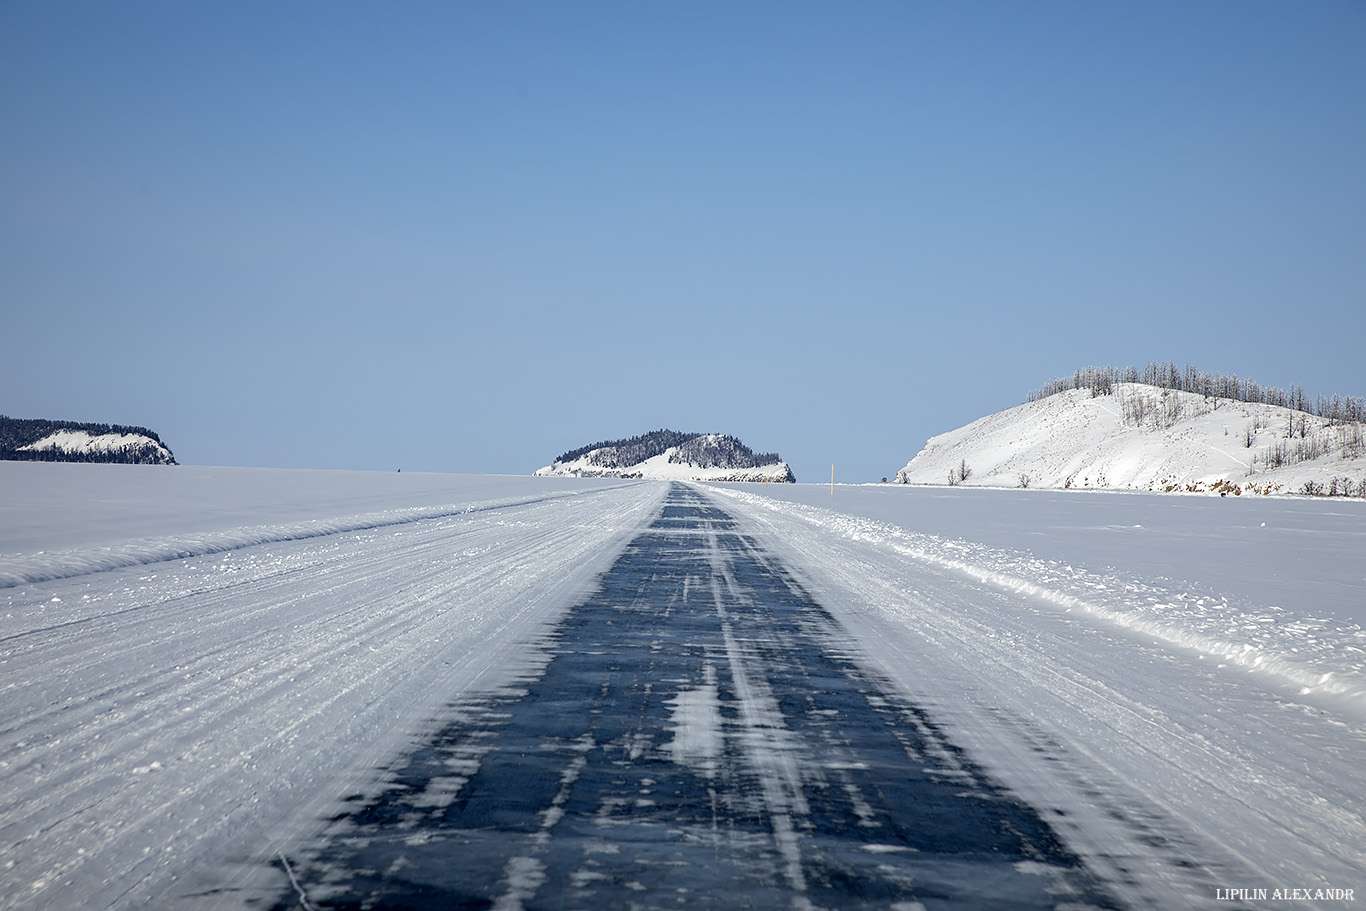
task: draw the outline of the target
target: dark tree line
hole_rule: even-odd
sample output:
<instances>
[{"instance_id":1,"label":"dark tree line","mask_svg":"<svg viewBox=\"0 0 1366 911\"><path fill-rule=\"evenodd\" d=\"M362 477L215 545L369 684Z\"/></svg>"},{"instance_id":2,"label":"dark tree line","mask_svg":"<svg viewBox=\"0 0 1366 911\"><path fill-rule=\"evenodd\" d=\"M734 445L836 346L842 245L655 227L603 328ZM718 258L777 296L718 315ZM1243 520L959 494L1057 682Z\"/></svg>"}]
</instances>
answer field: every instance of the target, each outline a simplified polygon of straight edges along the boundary
<instances>
[{"instance_id":1,"label":"dark tree line","mask_svg":"<svg viewBox=\"0 0 1366 911\"><path fill-rule=\"evenodd\" d=\"M593 464L611 468L632 465L661 454L671 447L680 445L701 434L676 432L665 429L661 429L627 439L599 442L566 452L558 458L556 462L570 462L595 450L604 449L613 450L610 454L604 453L594 459Z\"/></svg>"},{"instance_id":2,"label":"dark tree line","mask_svg":"<svg viewBox=\"0 0 1366 911\"><path fill-rule=\"evenodd\" d=\"M1283 407L1307 413L1335 423L1366 422L1366 398L1339 395L1310 397L1301 385L1284 389L1264 385L1233 374L1204 374L1191 365L1179 369L1174 363L1152 362L1143 368L1087 367L1075 371L1071 377L1059 378L1028 394L1027 400L1032 402L1067 390L1086 389L1094 396L1111 395L1117 383L1142 383L1160 388L1251 403Z\"/></svg>"},{"instance_id":3,"label":"dark tree line","mask_svg":"<svg viewBox=\"0 0 1366 911\"><path fill-rule=\"evenodd\" d=\"M161 451L146 443L141 443L96 450L74 452L52 448L36 450L0 452L0 460L22 461L136 464L176 464L173 458L168 460L161 455Z\"/></svg>"},{"instance_id":4,"label":"dark tree line","mask_svg":"<svg viewBox=\"0 0 1366 911\"><path fill-rule=\"evenodd\" d=\"M153 447L146 444L130 444L105 451L69 452L53 449L35 451L21 449L60 431L83 431L93 436L116 434L140 435L149 439L169 453L169 449L155 432L145 427L102 423L56 421L44 419L18 419L0 415L0 460L118 463L162 463L165 458ZM172 455L166 464L176 464Z\"/></svg>"},{"instance_id":5,"label":"dark tree line","mask_svg":"<svg viewBox=\"0 0 1366 911\"><path fill-rule=\"evenodd\" d=\"M599 442L568 451L555 460L561 463L571 462L596 450L603 450L590 459L591 464L605 468L618 468L638 464L676 447L680 449L669 461L697 465L701 467L746 468L776 464L782 461L780 456L774 452L756 454L735 437L717 436L661 429L627 439Z\"/></svg>"},{"instance_id":6,"label":"dark tree line","mask_svg":"<svg viewBox=\"0 0 1366 911\"><path fill-rule=\"evenodd\" d=\"M777 452L755 453L735 437L700 435L680 445L677 451L670 456L669 462L690 464L707 468L743 469L777 464L782 461Z\"/></svg>"}]
</instances>

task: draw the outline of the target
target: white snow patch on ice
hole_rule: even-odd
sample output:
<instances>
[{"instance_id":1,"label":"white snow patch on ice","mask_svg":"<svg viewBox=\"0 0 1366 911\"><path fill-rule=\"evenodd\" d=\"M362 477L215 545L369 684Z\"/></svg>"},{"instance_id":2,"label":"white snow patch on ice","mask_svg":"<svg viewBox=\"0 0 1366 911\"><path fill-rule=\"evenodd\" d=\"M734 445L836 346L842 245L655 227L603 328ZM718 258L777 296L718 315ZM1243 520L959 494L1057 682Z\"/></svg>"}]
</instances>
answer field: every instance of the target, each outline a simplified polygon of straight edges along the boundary
<instances>
[{"instance_id":1,"label":"white snow patch on ice","mask_svg":"<svg viewBox=\"0 0 1366 911\"><path fill-rule=\"evenodd\" d=\"M683 689L673 698L664 702L671 707L668 725L674 735L664 747L676 763L695 769L708 778L714 776L717 762L723 751L722 717L715 667L709 663L704 666L704 682L701 686Z\"/></svg>"}]
</instances>

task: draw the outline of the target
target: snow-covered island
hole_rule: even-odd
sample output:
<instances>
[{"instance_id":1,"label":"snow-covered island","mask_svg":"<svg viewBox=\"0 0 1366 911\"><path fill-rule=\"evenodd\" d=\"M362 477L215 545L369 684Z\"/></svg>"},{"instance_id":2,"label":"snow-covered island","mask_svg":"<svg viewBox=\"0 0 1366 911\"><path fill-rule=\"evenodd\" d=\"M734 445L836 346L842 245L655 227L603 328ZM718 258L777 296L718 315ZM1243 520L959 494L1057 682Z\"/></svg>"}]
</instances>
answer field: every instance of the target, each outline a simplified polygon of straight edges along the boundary
<instances>
[{"instance_id":1,"label":"snow-covered island","mask_svg":"<svg viewBox=\"0 0 1366 911\"><path fill-rule=\"evenodd\" d=\"M895 477L896 483L1078 489L1130 489L1171 493L1278 494L1366 497L1366 427L1361 400L1339 397L1310 404L1301 391L1264 390L1252 383L1219 383L1226 378L1187 373L1177 375L1180 381L1134 382L1132 373L1095 367L1095 373L1078 373L1076 381L1060 381L1032 400L932 438ZM1170 386L1202 387L1198 393Z\"/></svg>"},{"instance_id":2,"label":"snow-covered island","mask_svg":"<svg viewBox=\"0 0 1366 911\"><path fill-rule=\"evenodd\" d=\"M628 439L594 443L565 453L548 466L539 469L533 474L544 477L612 478L791 483L796 480L790 468L777 453L755 453L735 437L722 434L683 433L662 429Z\"/></svg>"},{"instance_id":3,"label":"snow-covered island","mask_svg":"<svg viewBox=\"0 0 1366 911\"><path fill-rule=\"evenodd\" d=\"M175 465L176 461L173 454L156 433L144 427L36 419L16 419L0 415L0 459L19 461L53 461Z\"/></svg>"}]
</instances>

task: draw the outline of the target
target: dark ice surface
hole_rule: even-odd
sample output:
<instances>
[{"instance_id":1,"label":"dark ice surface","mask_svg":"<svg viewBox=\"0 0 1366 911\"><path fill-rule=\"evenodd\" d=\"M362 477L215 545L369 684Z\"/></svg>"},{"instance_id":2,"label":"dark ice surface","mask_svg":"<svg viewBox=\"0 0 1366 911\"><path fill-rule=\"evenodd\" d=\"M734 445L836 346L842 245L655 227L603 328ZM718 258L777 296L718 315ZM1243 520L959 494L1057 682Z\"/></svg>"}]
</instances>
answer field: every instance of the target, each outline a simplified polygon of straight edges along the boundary
<instances>
[{"instance_id":1,"label":"dark ice surface","mask_svg":"<svg viewBox=\"0 0 1366 911\"><path fill-rule=\"evenodd\" d=\"M571 609L542 646L549 657L540 673L514 690L464 700L452 706L452 719L389 770L377 797L357 797L308 844L281 861L295 881L275 909L582 908L743 908L1040 909L1120 906L1034 810L991 781L927 714L859 664L845 632L773 558L700 492L675 484L658 518L632 541L593 594Z\"/></svg>"}]
</instances>

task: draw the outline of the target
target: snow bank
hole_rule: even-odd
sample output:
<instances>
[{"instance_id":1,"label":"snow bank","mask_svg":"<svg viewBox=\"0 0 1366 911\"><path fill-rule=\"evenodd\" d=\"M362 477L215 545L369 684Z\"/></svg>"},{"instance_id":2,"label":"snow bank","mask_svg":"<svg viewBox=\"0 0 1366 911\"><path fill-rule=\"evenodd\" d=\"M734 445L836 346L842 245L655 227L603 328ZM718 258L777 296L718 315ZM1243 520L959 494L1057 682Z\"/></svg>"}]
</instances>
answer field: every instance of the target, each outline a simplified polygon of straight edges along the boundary
<instances>
[{"instance_id":1,"label":"snow bank","mask_svg":"<svg viewBox=\"0 0 1366 911\"><path fill-rule=\"evenodd\" d=\"M525 476L478 476L453 474L183 466L170 470L155 466L111 464L0 461L0 563L42 552L53 563L56 552L79 552L91 560L135 543L129 555L139 562L175 555L177 541L214 547L308 533L416 518L420 512L456 511L478 503L505 502L611 486L611 482L569 479L528 480Z\"/></svg>"},{"instance_id":2,"label":"snow bank","mask_svg":"<svg viewBox=\"0 0 1366 911\"><path fill-rule=\"evenodd\" d=\"M1229 570L1251 581L1237 594L1221 591L1197 574L1192 582L1150 573L1173 548L1161 536L1145 535L1148 548L1160 557L1147 563L1149 575L1114 567L1083 568L1076 560L1095 551L1078 541L1099 531L1089 520L1072 524L1071 535L1064 536L1055 558L1040 557L1024 550L910 530L904 523L915 518L912 507L925 501L908 501L902 488L862 487L855 514L792 500L822 498L821 488L755 493L717 487L715 491L752 505L783 513L850 539L888 549L908 559L948 569L1000 588L1044 600L1065 611L1083 611L1107 622L1146 634L1171 645L1198 651L1234 666L1265 672L1294 685L1303 695L1318 694L1347 702L1366 715L1366 631L1362 625L1362 591L1366 589L1366 573L1354 549L1366 540L1366 507L1342 518L1347 533L1338 537L1341 554L1316 552L1316 537L1299 534L1300 546L1282 560L1298 570L1285 591L1299 591L1300 599L1276 606L1250 596L1257 588L1258 567L1236 561L1239 534L1228 524L1221 552L1235 563ZM1012 530L994 537L1027 540L1031 529L1047 528L1056 535L1068 511L1086 512L1088 495L1014 494L1014 504L1001 499L1007 492L980 491L977 498L997 501L996 520ZM1335 611L1321 603L1331 586L1318 584L1313 574L1321 568L1327 580L1338 577L1340 597ZM1139 505L1175 511L1185 502L1147 496ZM842 511L855 492L839 490ZM1133 497L1110 496L1111 509ZM1327 514L1322 502L1301 504Z\"/></svg>"},{"instance_id":3,"label":"snow bank","mask_svg":"<svg viewBox=\"0 0 1366 911\"><path fill-rule=\"evenodd\" d=\"M528 498L392 510L279 525L250 526L226 531L138 539L99 548L0 556L0 588L66 578L115 569L224 552L262 544L301 540L346 532L374 530L421 521L538 502L549 497ZM558 493L549 496L569 496L573 494Z\"/></svg>"},{"instance_id":4,"label":"snow bank","mask_svg":"<svg viewBox=\"0 0 1366 911\"><path fill-rule=\"evenodd\" d=\"M0 504L0 588L227 551L258 545L387 527L534 502L600 488L602 484L529 482L524 479L390 473L180 467L174 473L140 466L45 463L0 463L0 481L5 482ZM353 513L348 508L394 501L429 503ZM278 521L254 525L250 520L266 516Z\"/></svg>"},{"instance_id":5,"label":"snow bank","mask_svg":"<svg viewBox=\"0 0 1366 911\"><path fill-rule=\"evenodd\" d=\"M1316 589L1311 582L1284 614L1240 599L1191 595L1218 590L1203 576L1191 587L1135 569L1199 539L1182 537L1178 546L1144 528L1120 537L1134 556L1112 571L1084 569L1068 553L1092 560L1103 550L1084 546L1122 520L1141 514L1156 529L1202 513L1201 530L1218 527L1210 517L1273 507L1312 507L1295 531L1313 539L1345 528L1347 552L1358 556L1363 514L1343 518L1322 501L1172 497L1156 495L913 488L891 485L835 489L801 486L727 491L726 507L762 545L771 549L851 634L852 650L928 711L988 775L1043 812L1062 838L1134 908L1212 908L1234 888L1271 891L1291 883L1361 891L1366 836L1366 799L1360 773L1366 730L1361 694L1361 627L1335 621L1313 625ZM1227 552L1244 536L1235 529L1202 553ZM1260 575L1255 558L1233 562L1247 578ZM1047 559L1010 547L1011 541L1037 546ZM1341 902L1306 900L1301 906L1331 909ZM1365 589L1356 557L1355 601ZM964 539L921 531L929 527L963 534ZM1252 900L1246 906L1271 909L1280 902Z\"/></svg>"}]
</instances>

